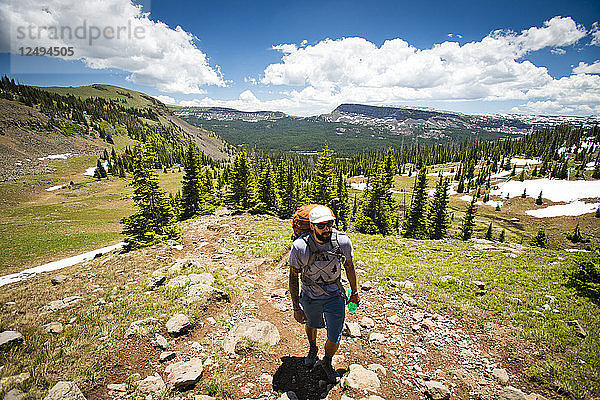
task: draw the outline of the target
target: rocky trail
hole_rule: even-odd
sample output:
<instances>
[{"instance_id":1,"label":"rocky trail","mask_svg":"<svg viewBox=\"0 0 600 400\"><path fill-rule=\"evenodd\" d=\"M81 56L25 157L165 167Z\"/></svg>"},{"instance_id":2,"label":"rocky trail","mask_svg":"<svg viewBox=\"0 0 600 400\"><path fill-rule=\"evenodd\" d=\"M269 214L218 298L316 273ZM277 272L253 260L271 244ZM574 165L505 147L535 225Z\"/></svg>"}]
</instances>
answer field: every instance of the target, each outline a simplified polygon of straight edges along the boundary
<instances>
[{"instance_id":1,"label":"rocky trail","mask_svg":"<svg viewBox=\"0 0 600 400\"><path fill-rule=\"evenodd\" d=\"M227 243L243 242L246 234L240 218L225 212L196 219L184 230L183 249L169 249L171 260L164 261L167 266L146 273L152 277L148 290L156 290L161 286L181 290L185 295L181 300L191 304L198 298L208 299L202 311L192 317L185 314L169 315L168 319L150 318L131 322L124 338L116 344L118 359L113 359L102 379L80 389L73 383L59 383L49 391L48 399L80 398L101 399L127 398L144 399L172 398L202 400L227 397L235 399L330 399L334 400L425 399L563 399L559 395L525 379L526 360L518 355L527 353L518 338L507 334L499 326L488 324L481 326L474 320L457 320L441 313L431 313L410 281L366 281L360 260L355 260L361 293L361 305L355 313L347 315L345 331L334 365L343 377L337 385L328 385L319 363L309 370L302 364L308 348L303 326L293 319L287 285L286 257L241 257L233 254ZM233 295L215 287L215 276L210 273L190 273L194 265L202 265L209 271L223 271L217 278L234 287ZM319 331L319 359L323 356L324 331ZM4 399L19 398L17 392L11 391Z\"/></svg>"}]
</instances>

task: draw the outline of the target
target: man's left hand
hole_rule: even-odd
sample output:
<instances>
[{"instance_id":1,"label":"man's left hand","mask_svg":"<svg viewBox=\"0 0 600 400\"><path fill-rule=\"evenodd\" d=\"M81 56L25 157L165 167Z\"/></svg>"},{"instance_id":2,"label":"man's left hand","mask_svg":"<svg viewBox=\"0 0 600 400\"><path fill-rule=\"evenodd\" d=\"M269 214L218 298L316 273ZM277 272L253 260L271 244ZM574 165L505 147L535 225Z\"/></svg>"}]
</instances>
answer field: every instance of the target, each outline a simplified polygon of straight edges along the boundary
<instances>
[{"instance_id":1,"label":"man's left hand","mask_svg":"<svg viewBox=\"0 0 600 400\"><path fill-rule=\"evenodd\" d=\"M360 299L358 293L355 293L353 292L348 300L348 303L352 302L358 305L360 304Z\"/></svg>"}]
</instances>

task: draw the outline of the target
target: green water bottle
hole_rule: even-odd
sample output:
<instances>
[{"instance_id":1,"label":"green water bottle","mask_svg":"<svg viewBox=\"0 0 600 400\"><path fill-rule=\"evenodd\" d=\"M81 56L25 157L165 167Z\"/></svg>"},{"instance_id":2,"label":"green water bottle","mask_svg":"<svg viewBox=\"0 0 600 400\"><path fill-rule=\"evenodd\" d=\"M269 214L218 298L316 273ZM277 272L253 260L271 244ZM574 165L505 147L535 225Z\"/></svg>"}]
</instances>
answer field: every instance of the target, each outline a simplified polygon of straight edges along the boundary
<instances>
[{"instance_id":1,"label":"green water bottle","mask_svg":"<svg viewBox=\"0 0 600 400\"><path fill-rule=\"evenodd\" d=\"M348 312L350 313L354 313L356 310L358 306L356 303L352 302L351 302L349 303L348 304ZM352 292L351 289L348 289L347 294L348 298L350 297Z\"/></svg>"}]
</instances>

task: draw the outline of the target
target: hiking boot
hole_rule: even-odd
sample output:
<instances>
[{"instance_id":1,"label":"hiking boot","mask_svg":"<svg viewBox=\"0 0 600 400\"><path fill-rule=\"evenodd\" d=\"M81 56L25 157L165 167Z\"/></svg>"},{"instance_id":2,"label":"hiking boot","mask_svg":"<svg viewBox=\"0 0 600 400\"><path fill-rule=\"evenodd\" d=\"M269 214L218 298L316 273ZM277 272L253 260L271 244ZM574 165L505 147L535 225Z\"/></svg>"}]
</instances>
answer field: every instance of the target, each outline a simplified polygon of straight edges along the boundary
<instances>
[{"instance_id":1,"label":"hiking boot","mask_svg":"<svg viewBox=\"0 0 600 400\"><path fill-rule=\"evenodd\" d=\"M329 362L323 362L321 365L327 376L327 380L329 384L335 384L339 381L340 377L338 373Z\"/></svg>"},{"instance_id":2,"label":"hiking boot","mask_svg":"<svg viewBox=\"0 0 600 400\"><path fill-rule=\"evenodd\" d=\"M313 367L317 359L318 347L314 347L313 349L312 346L309 350L308 354L305 358L304 363L306 367L311 368Z\"/></svg>"}]
</instances>

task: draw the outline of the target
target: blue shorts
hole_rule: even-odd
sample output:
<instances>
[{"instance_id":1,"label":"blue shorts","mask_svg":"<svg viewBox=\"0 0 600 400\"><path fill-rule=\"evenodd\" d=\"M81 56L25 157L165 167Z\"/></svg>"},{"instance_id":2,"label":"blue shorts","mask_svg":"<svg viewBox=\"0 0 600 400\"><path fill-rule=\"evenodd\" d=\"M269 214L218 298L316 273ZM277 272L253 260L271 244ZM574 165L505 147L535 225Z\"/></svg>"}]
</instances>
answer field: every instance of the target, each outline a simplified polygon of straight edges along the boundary
<instances>
[{"instance_id":1,"label":"blue shorts","mask_svg":"<svg viewBox=\"0 0 600 400\"><path fill-rule=\"evenodd\" d=\"M308 327L320 329L326 327L327 333L327 338L332 342L339 343L343 331L345 316L345 301L341 294L325 299L313 299L302 292L299 301L306 316Z\"/></svg>"}]
</instances>

